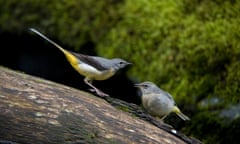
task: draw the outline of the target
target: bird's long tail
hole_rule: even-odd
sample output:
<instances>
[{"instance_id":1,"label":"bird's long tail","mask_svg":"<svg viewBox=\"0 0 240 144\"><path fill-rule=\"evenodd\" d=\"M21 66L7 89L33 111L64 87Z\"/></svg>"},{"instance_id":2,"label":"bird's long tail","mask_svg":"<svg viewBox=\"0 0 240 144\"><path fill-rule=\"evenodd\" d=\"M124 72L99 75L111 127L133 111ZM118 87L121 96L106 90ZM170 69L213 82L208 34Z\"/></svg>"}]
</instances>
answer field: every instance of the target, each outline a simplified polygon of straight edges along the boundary
<instances>
[{"instance_id":1,"label":"bird's long tail","mask_svg":"<svg viewBox=\"0 0 240 144\"><path fill-rule=\"evenodd\" d=\"M190 120L190 118L181 112L181 110L176 106L174 106L173 111L175 113L183 120L186 121L186 120Z\"/></svg>"},{"instance_id":2,"label":"bird's long tail","mask_svg":"<svg viewBox=\"0 0 240 144\"><path fill-rule=\"evenodd\" d=\"M41 37L46 40L50 43L57 47L57 48L63 52L67 59L70 63L75 69L78 69L78 59L72 54L66 50L64 49L59 45L44 35L35 29L34 28L30 28L29 30L35 33Z\"/></svg>"},{"instance_id":3,"label":"bird's long tail","mask_svg":"<svg viewBox=\"0 0 240 144\"><path fill-rule=\"evenodd\" d=\"M41 33L37 30L33 28L29 28L29 30L35 33L44 39L47 40L47 41L55 46L63 52L67 51L65 50L59 45L50 39L46 36Z\"/></svg>"}]
</instances>

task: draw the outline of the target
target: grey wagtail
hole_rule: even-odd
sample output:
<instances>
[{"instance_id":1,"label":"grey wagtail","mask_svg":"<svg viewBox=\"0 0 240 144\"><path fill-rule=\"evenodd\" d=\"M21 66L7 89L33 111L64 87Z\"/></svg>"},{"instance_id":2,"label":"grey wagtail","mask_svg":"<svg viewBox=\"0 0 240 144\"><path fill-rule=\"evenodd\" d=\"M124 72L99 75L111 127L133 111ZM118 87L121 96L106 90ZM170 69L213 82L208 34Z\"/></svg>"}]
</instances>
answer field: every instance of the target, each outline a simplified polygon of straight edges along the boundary
<instances>
[{"instance_id":1,"label":"grey wagtail","mask_svg":"<svg viewBox=\"0 0 240 144\"><path fill-rule=\"evenodd\" d=\"M34 28L30 28L30 30L43 38L56 47L61 51L62 51L68 61L75 70L80 74L84 76L85 76L84 81L84 82L92 88L94 88L92 90L96 92L99 96L107 96L109 95L102 92L102 91L95 87L92 83L93 80L105 80L111 77L119 70L125 67L131 63L119 58L109 59L104 58L95 56L91 56L72 52L68 51L64 49L56 43L35 29Z\"/></svg>"},{"instance_id":2,"label":"grey wagtail","mask_svg":"<svg viewBox=\"0 0 240 144\"><path fill-rule=\"evenodd\" d=\"M139 84L135 84L135 88L136 87L140 88L142 94L141 98L143 107L145 108L147 112L152 115L161 118L162 120L172 112L176 113L182 120L190 120L190 118L182 113L178 107L177 107L175 102L172 96L167 92L159 88L158 86L151 82L147 81Z\"/></svg>"}]
</instances>

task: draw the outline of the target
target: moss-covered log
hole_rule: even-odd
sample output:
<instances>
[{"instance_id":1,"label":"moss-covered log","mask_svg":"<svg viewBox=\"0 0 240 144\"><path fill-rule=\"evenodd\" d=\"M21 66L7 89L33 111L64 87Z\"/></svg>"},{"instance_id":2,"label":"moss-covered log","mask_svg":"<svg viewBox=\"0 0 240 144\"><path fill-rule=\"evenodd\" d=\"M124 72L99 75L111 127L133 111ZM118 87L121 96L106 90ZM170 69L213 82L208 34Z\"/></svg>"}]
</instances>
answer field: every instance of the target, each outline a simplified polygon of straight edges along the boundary
<instances>
[{"instance_id":1,"label":"moss-covered log","mask_svg":"<svg viewBox=\"0 0 240 144\"><path fill-rule=\"evenodd\" d=\"M121 111L112 106L104 100L87 93L68 87L55 83L14 71L1 67L0 68L0 138L1 142L8 141L19 143L85 143L162 143L171 144L175 143L180 144L185 142L173 135L146 122Z\"/></svg>"}]
</instances>

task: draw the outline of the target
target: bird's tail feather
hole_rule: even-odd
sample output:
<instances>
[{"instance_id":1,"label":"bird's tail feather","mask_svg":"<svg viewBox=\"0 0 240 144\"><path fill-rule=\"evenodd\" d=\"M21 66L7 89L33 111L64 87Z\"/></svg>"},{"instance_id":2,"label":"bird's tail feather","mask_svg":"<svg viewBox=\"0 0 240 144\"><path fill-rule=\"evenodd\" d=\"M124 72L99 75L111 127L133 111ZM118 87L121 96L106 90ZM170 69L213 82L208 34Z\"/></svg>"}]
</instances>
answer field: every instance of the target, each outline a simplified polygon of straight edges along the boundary
<instances>
[{"instance_id":1,"label":"bird's tail feather","mask_svg":"<svg viewBox=\"0 0 240 144\"><path fill-rule=\"evenodd\" d=\"M56 47L63 52L67 59L74 68L78 71L79 67L78 66L78 59L72 54L66 50L64 49L59 45L50 39L46 36L41 33L35 29L33 28L29 28L29 30L33 32L49 42L50 43L54 45Z\"/></svg>"},{"instance_id":2,"label":"bird's tail feather","mask_svg":"<svg viewBox=\"0 0 240 144\"><path fill-rule=\"evenodd\" d=\"M41 33L35 29L34 28L30 28L28 29L41 37L46 40L50 43L57 47L59 49L63 52L67 51L65 50L59 45L50 39L46 36Z\"/></svg>"},{"instance_id":3,"label":"bird's tail feather","mask_svg":"<svg viewBox=\"0 0 240 144\"><path fill-rule=\"evenodd\" d=\"M190 120L190 118L181 112L179 108L176 106L174 106L173 111L175 113L183 120L186 121L186 120Z\"/></svg>"}]
</instances>

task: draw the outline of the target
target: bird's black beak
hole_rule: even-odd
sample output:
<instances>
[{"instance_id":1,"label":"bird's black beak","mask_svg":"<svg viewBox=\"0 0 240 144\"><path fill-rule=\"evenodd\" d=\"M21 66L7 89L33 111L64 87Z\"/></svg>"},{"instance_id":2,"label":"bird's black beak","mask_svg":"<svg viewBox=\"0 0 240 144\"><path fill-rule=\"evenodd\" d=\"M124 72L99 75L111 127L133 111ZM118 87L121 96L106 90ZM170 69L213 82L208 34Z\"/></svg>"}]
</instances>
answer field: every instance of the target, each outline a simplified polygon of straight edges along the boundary
<instances>
[{"instance_id":1,"label":"bird's black beak","mask_svg":"<svg viewBox=\"0 0 240 144\"><path fill-rule=\"evenodd\" d=\"M128 65L132 65L132 63L127 62L126 64Z\"/></svg>"},{"instance_id":2,"label":"bird's black beak","mask_svg":"<svg viewBox=\"0 0 240 144\"><path fill-rule=\"evenodd\" d=\"M138 87L139 88L143 86L140 84L134 84L134 87Z\"/></svg>"}]
</instances>

